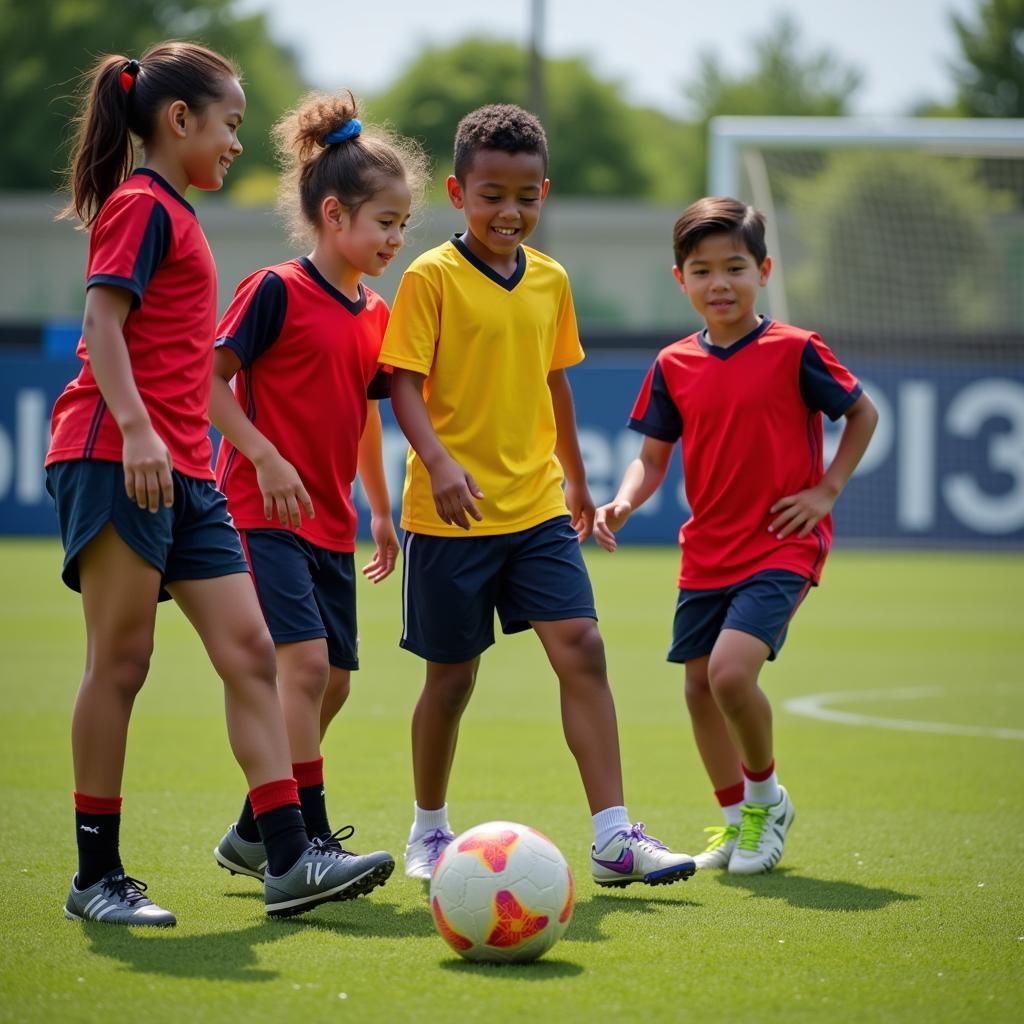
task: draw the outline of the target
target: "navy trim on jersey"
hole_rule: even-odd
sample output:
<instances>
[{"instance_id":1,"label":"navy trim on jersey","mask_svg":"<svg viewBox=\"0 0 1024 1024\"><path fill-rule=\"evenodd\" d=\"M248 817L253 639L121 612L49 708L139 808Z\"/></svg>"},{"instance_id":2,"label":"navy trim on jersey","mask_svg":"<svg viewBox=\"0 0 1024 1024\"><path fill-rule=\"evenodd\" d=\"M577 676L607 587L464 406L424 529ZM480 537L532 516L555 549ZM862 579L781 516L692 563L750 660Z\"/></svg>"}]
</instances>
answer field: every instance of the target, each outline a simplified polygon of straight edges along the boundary
<instances>
[{"instance_id":1,"label":"navy trim on jersey","mask_svg":"<svg viewBox=\"0 0 1024 1024\"><path fill-rule=\"evenodd\" d=\"M129 277L106 274L94 274L86 281L86 289L98 285L112 286L129 291L133 297L132 309L137 309L142 305L145 289L169 251L173 233L169 214L162 204L156 202L153 206Z\"/></svg>"},{"instance_id":2,"label":"navy trim on jersey","mask_svg":"<svg viewBox=\"0 0 1024 1024\"><path fill-rule=\"evenodd\" d=\"M708 332L706 327L699 332L697 338L699 344L704 351L722 360L728 359L757 339L771 327L773 321L767 317L762 317L759 325L752 331L740 339L728 346L718 346L711 343L708 337Z\"/></svg>"},{"instance_id":3,"label":"navy trim on jersey","mask_svg":"<svg viewBox=\"0 0 1024 1024\"><path fill-rule=\"evenodd\" d=\"M168 182L160 175L149 168L141 167L134 170L131 176L139 175L149 177L159 184L170 196L176 200L190 212L195 216L195 211L191 204Z\"/></svg>"},{"instance_id":4,"label":"navy trim on jersey","mask_svg":"<svg viewBox=\"0 0 1024 1024\"><path fill-rule=\"evenodd\" d=\"M97 400L97 405L92 418L83 449L83 458L91 459L102 420L107 408L105 400L101 397Z\"/></svg>"},{"instance_id":5,"label":"navy trim on jersey","mask_svg":"<svg viewBox=\"0 0 1024 1024\"><path fill-rule=\"evenodd\" d=\"M247 399L245 413L249 421L255 424L256 418L256 410L253 392L252 371L251 366L246 366L242 371L245 377ZM218 490L226 491L226 484L235 460L239 453L238 447L233 447L226 461L220 478L217 482Z\"/></svg>"},{"instance_id":6,"label":"navy trim on jersey","mask_svg":"<svg viewBox=\"0 0 1024 1024\"><path fill-rule=\"evenodd\" d=\"M351 300L325 278L307 256L301 256L297 261L315 283L321 287L329 295L341 304L354 316L359 315L366 306L367 298L365 290L362 284L358 284L359 299L355 301Z\"/></svg>"},{"instance_id":7,"label":"navy trim on jersey","mask_svg":"<svg viewBox=\"0 0 1024 1024\"><path fill-rule=\"evenodd\" d=\"M847 391L831 374L812 341L808 340L802 352L800 366L800 387L801 395L806 405L813 410L824 412L833 421L838 420L856 401L862 393L862 386L858 383L852 392Z\"/></svg>"},{"instance_id":8,"label":"navy trim on jersey","mask_svg":"<svg viewBox=\"0 0 1024 1024\"><path fill-rule=\"evenodd\" d=\"M392 374L379 367L367 388L367 400L373 400L390 399L391 395Z\"/></svg>"},{"instance_id":9,"label":"navy trim on jersey","mask_svg":"<svg viewBox=\"0 0 1024 1024\"><path fill-rule=\"evenodd\" d=\"M487 277L508 291L512 291L525 275L527 261L525 252L521 246L517 247L516 255L517 259L516 269L510 277L504 277L475 255L457 234L453 234L450 241L464 258L473 266Z\"/></svg>"},{"instance_id":10,"label":"navy trim on jersey","mask_svg":"<svg viewBox=\"0 0 1024 1024\"><path fill-rule=\"evenodd\" d=\"M267 351L280 335L286 318L288 297L285 283L272 271L268 271L259 284L233 334L218 338L215 342L215 347L226 347L236 354L243 368L248 369L257 358Z\"/></svg>"},{"instance_id":11,"label":"navy trim on jersey","mask_svg":"<svg viewBox=\"0 0 1024 1024\"><path fill-rule=\"evenodd\" d=\"M673 444L682 436L683 422L678 407L672 398L664 378L660 363L656 361L653 368L651 384L647 406L641 419L629 418L628 423L629 428L660 441Z\"/></svg>"}]
</instances>

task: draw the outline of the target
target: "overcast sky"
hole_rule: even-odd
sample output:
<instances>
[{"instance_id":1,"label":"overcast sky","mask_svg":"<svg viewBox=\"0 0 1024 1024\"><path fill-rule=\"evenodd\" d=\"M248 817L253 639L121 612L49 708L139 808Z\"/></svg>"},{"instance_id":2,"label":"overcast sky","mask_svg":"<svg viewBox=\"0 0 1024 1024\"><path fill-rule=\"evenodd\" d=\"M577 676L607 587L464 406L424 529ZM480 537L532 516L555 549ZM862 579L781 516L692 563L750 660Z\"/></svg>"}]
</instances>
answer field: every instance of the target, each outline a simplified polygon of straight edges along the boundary
<instances>
[{"instance_id":1,"label":"overcast sky","mask_svg":"<svg viewBox=\"0 0 1024 1024\"><path fill-rule=\"evenodd\" d=\"M902 114L921 99L947 100L953 95L947 63L958 54L949 14L971 14L978 0L730 0L716 3L691 0L545 0L544 48L550 56L586 55L598 73L622 82L628 100L653 105L675 114L685 113L680 84L692 77L696 59L704 49L718 54L728 68L739 71L750 65L758 40L784 11L794 16L809 51L827 49L864 73L864 84L852 103L854 114ZM366 95L390 82L425 43L446 43L476 32L525 42L529 34L530 0L505 0L497 3L443 0L383 0L355 3L326 0L242 0L242 9L267 11L274 35L294 48L314 85L327 88L346 86Z\"/></svg>"}]
</instances>

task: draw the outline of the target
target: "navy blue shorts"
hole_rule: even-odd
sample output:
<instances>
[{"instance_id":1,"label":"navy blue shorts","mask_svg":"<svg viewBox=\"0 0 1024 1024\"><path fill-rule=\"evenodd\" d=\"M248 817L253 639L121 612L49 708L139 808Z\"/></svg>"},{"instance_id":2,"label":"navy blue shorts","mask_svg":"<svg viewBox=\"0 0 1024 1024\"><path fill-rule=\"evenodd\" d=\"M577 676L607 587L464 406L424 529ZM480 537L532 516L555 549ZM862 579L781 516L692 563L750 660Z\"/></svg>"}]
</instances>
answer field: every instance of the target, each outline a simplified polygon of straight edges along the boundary
<instances>
[{"instance_id":1,"label":"navy blue shorts","mask_svg":"<svg viewBox=\"0 0 1024 1024\"><path fill-rule=\"evenodd\" d=\"M239 538L228 514L226 499L210 480L200 480L172 471L174 499L170 509L161 504L156 512L140 508L126 493L122 463L98 460L73 460L54 463L47 468L47 488L55 502L65 554L62 579L74 591L81 592L77 555L110 522L121 539L134 551L162 573L162 584L183 580L207 579L248 571ZM170 596L162 586L159 600L167 600Z\"/></svg>"},{"instance_id":2,"label":"navy blue shorts","mask_svg":"<svg viewBox=\"0 0 1024 1024\"><path fill-rule=\"evenodd\" d=\"M354 554L334 551L315 545L290 531L272 528L241 531L241 538L266 622L275 644L293 643L326 637L329 665L346 670L358 670L358 645Z\"/></svg>"},{"instance_id":3,"label":"navy blue shorts","mask_svg":"<svg viewBox=\"0 0 1024 1024\"><path fill-rule=\"evenodd\" d=\"M795 573L782 570L766 570L727 587L714 589L680 589L674 617L672 644L667 656L668 661L681 663L710 654L720 632L727 628L750 634L762 640L770 649L769 660L774 660L784 644L789 623L811 586L810 580Z\"/></svg>"},{"instance_id":4,"label":"navy blue shorts","mask_svg":"<svg viewBox=\"0 0 1024 1024\"><path fill-rule=\"evenodd\" d=\"M455 663L471 660L494 643L494 614L496 610L506 635L528 629L532 621L553 621L584 617L597 619L592 588L576 534L565 515L523 531L491 536L440 537L406 532L403 547L403 631L400 646L432 662Z\"/></svg>"}]
</instances>

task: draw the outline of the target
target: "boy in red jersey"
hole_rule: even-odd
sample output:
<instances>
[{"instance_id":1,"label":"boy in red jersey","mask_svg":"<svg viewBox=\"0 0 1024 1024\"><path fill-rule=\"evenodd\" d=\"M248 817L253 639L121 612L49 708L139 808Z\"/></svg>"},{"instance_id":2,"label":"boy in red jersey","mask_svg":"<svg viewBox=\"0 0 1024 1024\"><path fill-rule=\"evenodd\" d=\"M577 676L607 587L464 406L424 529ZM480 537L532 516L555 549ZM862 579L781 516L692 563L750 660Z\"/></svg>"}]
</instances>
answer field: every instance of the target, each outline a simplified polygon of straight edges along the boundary
<instances>
[{"instance_id":1,"label":"boy in red jersey","mask_svg":"<svg viewBox=\"0 0 1024 1024\"><path fill-rule=\"evenodd\" d=\"M647 375L628 425L645 435L640 454L627 469L615 499L596 511L594 537L608 552L616 549L614 534L663 481L675 443L681 439L686 493L693 514L680 530L682 561L670 661L685 663L685 693L696 742L725 818L724 826L711 828L707 849L695 859L699 867L727 867L732 873L749 874L771 870L782 856L785 836L794 818L793 802L776 778L770 705L757 680L763 663L778 656L791 618L811 585L816 585L832 539L831 508L866 450L878 418L873 402L815 333L772 321L755 312L757 293L771 274L761 213L731 198L707 197L685 209L674 228L675 277L707 327L661 351ZM822 459L822 414L846 420L838 449L826 471Z\"/></svg>"}]
</instances>

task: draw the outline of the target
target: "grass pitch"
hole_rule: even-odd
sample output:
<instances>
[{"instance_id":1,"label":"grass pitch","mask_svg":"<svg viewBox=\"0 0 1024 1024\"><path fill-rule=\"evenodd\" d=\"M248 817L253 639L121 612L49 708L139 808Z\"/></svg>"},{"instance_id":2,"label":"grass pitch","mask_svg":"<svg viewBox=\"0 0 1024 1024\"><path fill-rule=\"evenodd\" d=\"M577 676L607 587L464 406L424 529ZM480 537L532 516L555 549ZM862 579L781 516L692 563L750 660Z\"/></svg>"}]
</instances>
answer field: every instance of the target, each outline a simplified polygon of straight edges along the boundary
<instances>
[{"instance_id":1,"label":"grass pitch","mask_svg":"<svg viewBox=\"0 0 1024 1024\"><path fill-rule=\"evenodd\" d=\"M456 830L495 817L527 822L556 840L577 876L577 908L566 937L536 965L501 967L464 964L435 936L423 887L399 875L368 899L328 905L290 922L266 922L258 884L216 869L211 851L240 804L245 785L227 747L220 688L193 633L173 606L162 608L151 676L136 706L129 745L122 844L127 866L180 921L175 930L127 929L65 921L60 911L74 863L68 718L85 651L79 601L59 583L59 546L53 542L0 541L0 648L4 733L0 750L1 876L0 1021L244 1020L461 1021L650 1019L680 1021L970 1021L1016 1017L1024 994L1024 641L1024 556L834 553L823 583L799 612L783 655L762 679L775 707L780 774L793 796L798 814L781 867L771 875L746 879L708 872L670 888L598 891L588 879L589 818L575 768L560 736L556 685L533 636L502 637L486 657L464 724L449 798ZM663 661L673 611L675 551L627 548L612 558L588 549L618 707L629 812L675 848L696 851L718 815L688 732L680 669ZM408 724L422 676L418 660L398 649L400 580L360 588L361 658L352 699L325 742L329 804L335 825L356 824L356 848L402 849L412 809ZM786 702L811 696L802 709L851 717L839 722L796 713Z\"/></svg>"}]
</instances>

